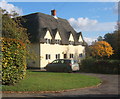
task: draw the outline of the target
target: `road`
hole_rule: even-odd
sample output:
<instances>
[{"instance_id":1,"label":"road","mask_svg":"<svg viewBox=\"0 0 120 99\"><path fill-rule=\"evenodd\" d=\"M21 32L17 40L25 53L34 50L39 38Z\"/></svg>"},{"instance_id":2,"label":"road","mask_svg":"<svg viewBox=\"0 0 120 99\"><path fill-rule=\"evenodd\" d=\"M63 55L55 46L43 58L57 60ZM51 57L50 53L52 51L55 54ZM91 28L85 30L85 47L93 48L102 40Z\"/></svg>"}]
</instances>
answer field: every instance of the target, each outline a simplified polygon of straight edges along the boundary
<instances>
[{"instance_id":1,"label":"road","mask_svg":"<svg viewBox=\"0 0 120 99\"><path fill-rule=\"evenodd\" d=\"M46 98L55 97L55 99L58 97L94 97L98 96L96 97L108 96L109 98L107 99L110 99L110 97L114 96L116 96L114 97L118 96L119 93L117 92L120 92L119 89L120 87L118 83L118 75L105 74L101 74L85 73L79 73L81 74L94 76L99 78L102 79L102 84L100 86L93 88L87 88L81 89L70 91L65 92L53 93L36 93L32 94L28 93L27 94L23 93L25 94L21 93L20 94L16 93L12 93L12 94L8 93L4 93L3 92L2 97L33 97ZM117 99L119 98L115 98L113 99Z\"/></svg>"}]
</instances>

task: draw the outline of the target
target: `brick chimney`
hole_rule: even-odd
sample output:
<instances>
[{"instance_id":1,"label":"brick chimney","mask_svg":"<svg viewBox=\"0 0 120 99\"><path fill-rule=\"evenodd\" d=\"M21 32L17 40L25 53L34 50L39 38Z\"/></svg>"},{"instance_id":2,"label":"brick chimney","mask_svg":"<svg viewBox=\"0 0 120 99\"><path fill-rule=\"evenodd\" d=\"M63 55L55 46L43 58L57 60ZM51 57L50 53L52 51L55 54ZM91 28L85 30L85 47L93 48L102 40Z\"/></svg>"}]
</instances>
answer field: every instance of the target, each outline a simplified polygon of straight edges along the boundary
<instances>
[{"instance_id":1,"label":"brick chimney","mask_svg":"<svg viewBox=\"0 0 120 99\"><path fill-rule=\"evenodd\" d=\"M55 10L51 10L51 15L56 19L58 19L56 15L56 10L54 9Z\"/></svg>"},{"instance_id":2,"label":"brick chimney","mask_svg":"<svg viewBox=\"0 0 120 99\"><path fill-rule=\"evenodd\" d=\"M51 14L52 16L56 16L56 10L51 10Z\"/></svg>"}]
</instances>

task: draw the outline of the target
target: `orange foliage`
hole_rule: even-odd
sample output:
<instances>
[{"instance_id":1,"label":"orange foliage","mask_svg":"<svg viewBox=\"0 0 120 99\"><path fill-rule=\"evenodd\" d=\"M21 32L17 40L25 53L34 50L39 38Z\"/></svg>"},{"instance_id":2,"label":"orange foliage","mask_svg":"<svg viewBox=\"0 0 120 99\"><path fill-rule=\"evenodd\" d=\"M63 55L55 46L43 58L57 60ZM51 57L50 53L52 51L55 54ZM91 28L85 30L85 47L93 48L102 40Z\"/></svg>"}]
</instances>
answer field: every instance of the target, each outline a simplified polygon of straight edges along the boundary
<instances>
[{"instance_id":1,"label":"orange foliage","mask_svg":"<svg viewBox=\"0 0 120 99\"><path fill-rule=\"evenodd\" d=\"M95 45L90 46L92 56L97 57L97 56L102 57L106 56L109 57L111 57L109 56L113 54L113 49L109 43L105 41L99 41L94 44Z\"/></svg>"}]
</instances>

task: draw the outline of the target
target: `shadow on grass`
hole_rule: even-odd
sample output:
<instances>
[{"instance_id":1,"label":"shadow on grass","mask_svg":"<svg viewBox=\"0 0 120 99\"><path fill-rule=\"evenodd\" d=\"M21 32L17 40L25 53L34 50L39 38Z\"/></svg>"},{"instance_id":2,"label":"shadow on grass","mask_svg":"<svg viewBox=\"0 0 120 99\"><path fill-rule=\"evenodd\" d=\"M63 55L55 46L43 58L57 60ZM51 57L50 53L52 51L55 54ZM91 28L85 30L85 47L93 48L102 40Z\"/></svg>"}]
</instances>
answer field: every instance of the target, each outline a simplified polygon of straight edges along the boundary
<instances>
[{"instance_id":1,"label":"shadow on grass","mask_svg":"<svg viewBox=\"0 0 120 99\"><path fill-rule=\"evenodd\" d=\"M31 72L41 72L54 73L72 73L74 72L70 72L58 71L47 71L44 69L45 70L41 69L43 70L39 69L26 69L29 70Z\"/></svg>"},{"instance_id":2,"label":"shadow on grass","mask_svg":"<svg viewBox=\"0 0 120 99\"><path fill-rule=\"evenodd\" d=\"M30 71L33 72L40 72L51 73L70 73L68 72L61 72L49 71Z\"/></svg>"}]
</instances>

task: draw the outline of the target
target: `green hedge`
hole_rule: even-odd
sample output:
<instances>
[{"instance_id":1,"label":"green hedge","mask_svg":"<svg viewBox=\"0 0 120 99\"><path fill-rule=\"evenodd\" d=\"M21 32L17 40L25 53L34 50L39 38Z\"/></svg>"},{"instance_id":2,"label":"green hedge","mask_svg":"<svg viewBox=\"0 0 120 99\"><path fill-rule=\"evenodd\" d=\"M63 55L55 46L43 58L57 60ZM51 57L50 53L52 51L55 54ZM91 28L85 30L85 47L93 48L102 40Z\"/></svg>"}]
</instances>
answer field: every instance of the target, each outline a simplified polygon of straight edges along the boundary
<instances>
[{"instance_id":1,"label":"green hedge","mask_svg":"<svg viewBox=\"0 0 120 99\"><path fill-rule=\"evenodd\" d=\"M2 53L2 84L5 85L9 85L17 83L18 81L24 78L26 71L26 48L24 44L24 43L21 42L21 41L14 39L7 38L3 38L1 39L2 43L2 49L1 47Z\"/></svg>"},{"instance_id":2,"label":"green hedge","mask_svg":"<svg viewBox=\"0 0 120 99\"><path fill-rule=\"evenodd\" d=\"M91 58L88 58L81 61L81 63L80 68L81 66L81 71L86 72L96 73L100 73L115 74L120 74L120 61L118 60L99 60Z\"/></svg>"}]
</instances>

